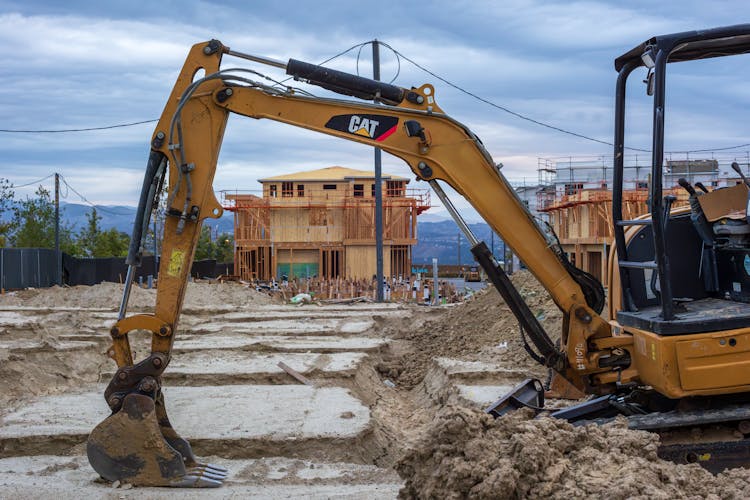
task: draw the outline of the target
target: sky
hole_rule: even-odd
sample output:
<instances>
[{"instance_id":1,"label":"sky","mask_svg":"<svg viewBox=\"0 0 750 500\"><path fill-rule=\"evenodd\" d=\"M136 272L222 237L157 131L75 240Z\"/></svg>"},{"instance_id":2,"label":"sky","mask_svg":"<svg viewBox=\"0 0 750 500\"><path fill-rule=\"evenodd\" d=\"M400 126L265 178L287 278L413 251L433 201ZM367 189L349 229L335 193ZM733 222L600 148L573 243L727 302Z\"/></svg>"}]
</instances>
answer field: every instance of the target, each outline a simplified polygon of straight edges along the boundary
<instances>
[{"instance_id":1,"label":"sky","mask_svg":"<svg viewBox=\"0 0 750 500\"><path fill-rule=\"evenodd\" d=\"M312 2L112 1L0 1L0 130L52 130L97 127L157 119L192 44L214 38L239 51L284 60L291 58L318 63L363 42L378 39L455 86L528 117L607 142L613 140L614 58L654 35L750 22L750 4L746 1L545 1L541 0L381 2L321 1ZM0 133L0 175L19 186L58 172L89 203L136 206L154 122L128 127L77 133ZM406 88L431 82L442 110L475 131L511 182L536 182L539 158L611 155L612 147L540 127L479 101L381 48L381 78ZM671 65L668 84L667 150L722 148L750 142L750 77L750 55ZM230 117L214 184L214 190L258 190L258 178L335 165L371 170L373 154L371 148L265 120ZM651 107L639 74L631 78L627 144L650 148ZM371 49L367 46L334 59L326 66L371 77ZM282 80L283 70L225 57L224 67L246 66ZM401 160L384 154L383 172L414 178ZM65 189L65 202L82 203L77 193ZM37 185L15 189L18 197L32 194ZM331 96L321 88L305 87L317 96ZM412 182L409 187L426 188L426 184ZM459 198L455 203L462 208L468 204ZM41 184L51 189L51 178Z\"/></svg>"}]
</instances>

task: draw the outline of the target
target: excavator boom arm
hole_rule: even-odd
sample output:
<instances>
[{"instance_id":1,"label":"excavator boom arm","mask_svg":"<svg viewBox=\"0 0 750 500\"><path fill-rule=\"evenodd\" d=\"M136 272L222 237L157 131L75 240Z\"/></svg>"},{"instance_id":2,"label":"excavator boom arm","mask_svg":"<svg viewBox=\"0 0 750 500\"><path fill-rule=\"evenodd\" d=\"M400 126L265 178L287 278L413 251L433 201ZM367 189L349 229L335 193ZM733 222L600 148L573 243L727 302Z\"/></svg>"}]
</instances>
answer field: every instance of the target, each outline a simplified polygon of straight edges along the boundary
<instances>
[{"instance_id":1,"label":"excavator boom arm","mask_svg":"<svg viewBox=\"0 0 750 500\"><path fill-rule=\"evenodd\" d=\"M478 137L465 126L442 112L435 99L435 90L429 83L413 89L401 89L374 81L291 60L287 66L289 73L301 74L315 83L362 97L388 95L387 105L348 100L321 98L270 87L246 77L238 70L219 70L223 53L239 55L215 41L193 46L152 138L152 154L169 160L168 214L163 244L160 282L155 314L169 333L153 335L152 348L154 352L170 352L194 251L203 218L220 217L222 210L213 193L212 184L225 127L230 112L257 119L269 119L381 149L405 161L419 180L444 181L466 198L491 227L519 257L549 293L566 318L561 343L568 361L555 367L570 379L578 379L581 375L612 371L599 367L598 358L607 352L590 353L588 338L610 338L610 327L591 306L565 258L556 250L495 164ZM130 362L124 345L114 349L120 367ZM196 80L201 71L207 76Z\"/></svg>"},{"instance_id":2,"label":"excavator boom arm","mask_svg":"<svg viewBox=\"0 0 750 500\"><path fill-rule=\"evenodd\" d=\"M144 485L189 486L218 486L227 472L196 460L187 442L170 426L161 389L161 375L170 362L175 333L203 220L222 216L222 208L211 187L229 114L233 113L257 119L268 119L379 148L405 161L417 177L439 190L436 180L443 180L463 195L541 282L565 316L561 342L565 356L560 356L548 335L541 328L517 292L504 295L522 324L538 326L535 343L546 353L554 352L554 369L582 389L593 375L600 386L621 380L622 374L601 367L598 359L628 340L612 341L609 326L589 304L567 261L549 242L477 137L465 126L443 113L435 100L435 89L429 84L408 90L293 60L284 66L295 76L340 93L383 103L318 98L256 82L258 72L240 69L223 70L219 67L224 53L264 62L270 61L237 53L214 40L193 46L180 73L152 137L150 155L128 260L130 272L138 265L141 240L162 185L166 182L167 202L155 313L126 316L130 279L127 284L118 320L111 330L113 343L108 353L119 366L104 395L113 414L93 430L88 442L89 461L104 478ZM127 336L137 330L151 331L151 355L135 363ZM484 266L496 273L496 286L503 274L491 255L478 244L474 248ZM610 342L601 349L590 352L592 338ZM515 290L505 276L504 289Z\"/></svg>"}]
</instances>

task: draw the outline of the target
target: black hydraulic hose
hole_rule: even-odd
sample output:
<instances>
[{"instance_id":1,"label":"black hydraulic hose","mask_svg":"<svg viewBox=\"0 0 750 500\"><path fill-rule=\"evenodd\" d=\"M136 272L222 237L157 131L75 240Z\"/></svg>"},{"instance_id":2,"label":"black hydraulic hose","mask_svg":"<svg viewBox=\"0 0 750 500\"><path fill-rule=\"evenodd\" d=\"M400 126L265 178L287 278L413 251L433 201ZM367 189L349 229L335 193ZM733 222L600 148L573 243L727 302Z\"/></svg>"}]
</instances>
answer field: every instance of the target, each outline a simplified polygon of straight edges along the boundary
<instances>
[{"instance_id":1,"label":"black hydraulic hose","mask_svg":"<svg viewBox=\"0 0 750 500\"><path fill-rule=\"evenodd\" d=\"M166 158L164 154L158 151L151 151L148 160L137 211L127 257L126 260L126 265L138 267L141 265L141 245L145 229L143 228L148 227L156 189L161 183L165 169ZM161 175L157 174L161 171Z\"/></svg>"},{"instance_id":2,"label":"black hydraulic hose","mask_svg":"<svg viewBox=\"0 0 750 500\"><path fill-rule=\"evenodd\" d=\"M472 254L485 271L493 284L518 320L521 327L526 333L538 351L542 358L541 362L546 366L559 370L563 369L566 358L558 349L523 299L502 268L498 266L491 252L484 242L480 242L471 248Z\"/></svg>"}]
</instances>

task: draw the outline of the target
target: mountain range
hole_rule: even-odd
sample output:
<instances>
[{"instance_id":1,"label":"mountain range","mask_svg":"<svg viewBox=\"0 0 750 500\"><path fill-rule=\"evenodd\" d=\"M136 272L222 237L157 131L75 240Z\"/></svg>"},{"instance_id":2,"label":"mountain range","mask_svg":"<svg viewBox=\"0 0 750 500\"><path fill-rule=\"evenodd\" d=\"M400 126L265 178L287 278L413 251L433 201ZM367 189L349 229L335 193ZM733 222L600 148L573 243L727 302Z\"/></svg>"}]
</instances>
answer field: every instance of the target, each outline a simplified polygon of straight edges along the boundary
<instances>
[{"instance_id":1,"label":"mountain range","mask_svg":"<svg viewBox=\"0 0 750 500\"><path fill-rule=\"evenodd\" d=\"M438 215L426 214L419 217L417 226L418 242L413 248L412 261L416 264L431 264L433 258L437 258L440 264L463 264L468 265L474 261L466 237L462 234L453 220ZM136 211L135 207L114 205L96 205L97 213L101 218L99 226L103 229L115 228L130 235ZM62 221L72 227L75 233L86 227L86 217L90 212L92 207L88 205L61 202ZM220 219L208 219L203 223L212 228L212 234L232 233L234 228L233 213L226 210ZM470 230L481 240L483 240L492 248L492 240L490 228L485 222L469 223ZM494 241L495 255L501 255L502 241L495 234ZM9 219L10 213L0 215L0 220Z\"/></svg>"}]
</instances>

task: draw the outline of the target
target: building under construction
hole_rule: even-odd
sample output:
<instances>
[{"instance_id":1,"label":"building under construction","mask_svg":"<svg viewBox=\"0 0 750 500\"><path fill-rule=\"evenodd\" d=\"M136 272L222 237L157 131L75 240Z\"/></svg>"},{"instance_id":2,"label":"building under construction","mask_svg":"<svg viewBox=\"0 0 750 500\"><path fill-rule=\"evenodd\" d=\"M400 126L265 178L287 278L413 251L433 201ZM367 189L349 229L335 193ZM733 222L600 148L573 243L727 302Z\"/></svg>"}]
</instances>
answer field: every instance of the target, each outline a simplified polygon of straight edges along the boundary
<instances>
[{"instance_id":1,"label":"building under construction","mask_svg":"<svg viewBox=\"0 0 750 500\"><path fill-rule=\"evenodd\" d=\"M573 264L595 276L606 285L608 256L613 238L612 215L612 193L610 189L613 169L611 157L571 158L539 159L539 182L534 190L527 186L521 195L530 196L533 191L536 196L536 206L538 214L550 223ZM699 185L709 190L732 186L742 182L730 166L734 160L747 172L750 161L750 151L737 154L709 154L707 158L694 159L687 156L668 158L665 163L663 176L664 196L675 196L674 207L678 207L687 203L688 193L678 185L678 178L684 178L692 184ZM626 157L624 172L623 215L624 219L632 219L649 212L649 175L651 170L649 157Z\"/></svg>"},{"instance_id":2,"label":"building under construction","mask_svg":"<svg viewBox=\"0 0 750 500\"><path fill-rule=\"evenodd\" d=\"M318 277L324 279L346 278L351 279L370 278L376 274L375 212L375 177L373 172L335 166L321 169L261 179L262 193L224 193L225 207L235 213L235 273L245 280L262 280ZM410 276L412 247L417 241L417 215L430 207L429 191L407 189L408 179L392 175L382 174L383 210L383 276L406 277Z\"/></svg>"}]
</instances>

